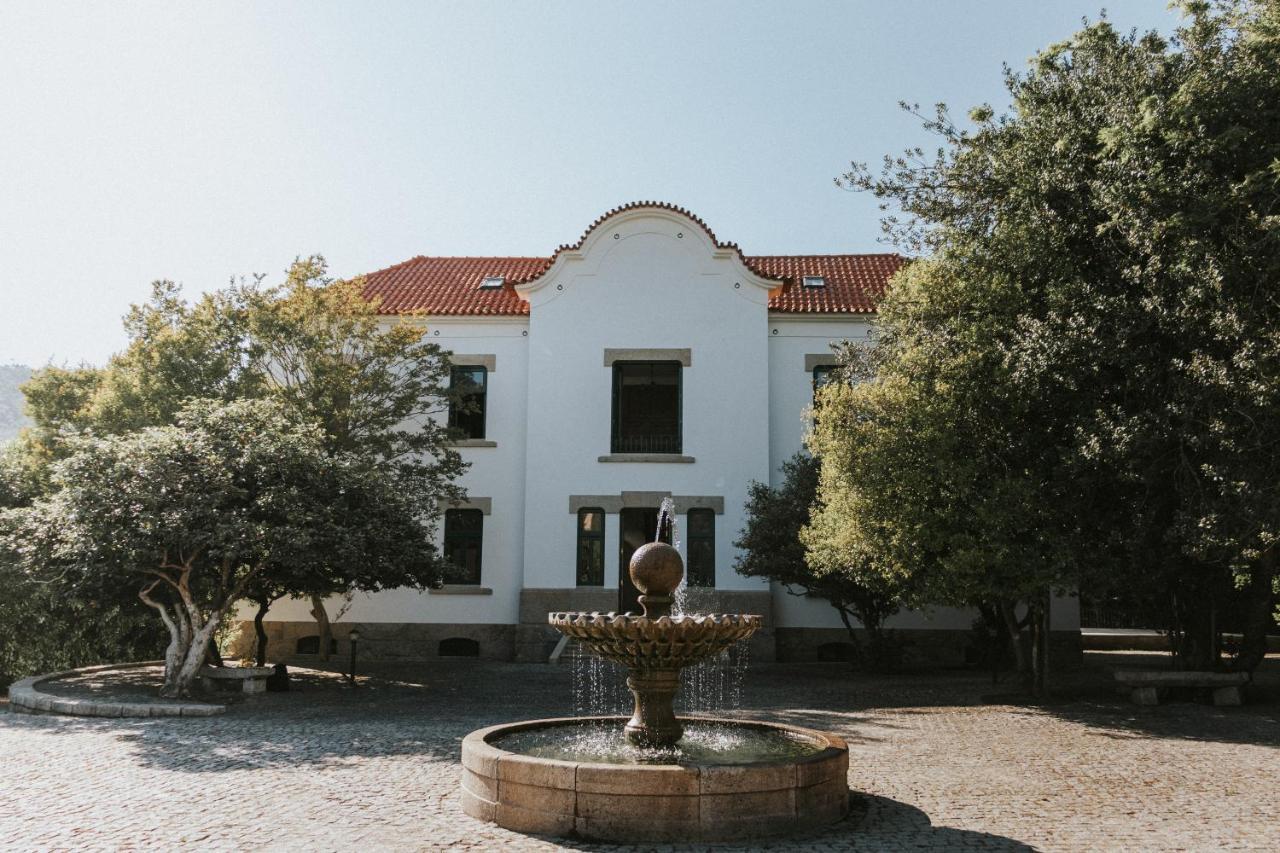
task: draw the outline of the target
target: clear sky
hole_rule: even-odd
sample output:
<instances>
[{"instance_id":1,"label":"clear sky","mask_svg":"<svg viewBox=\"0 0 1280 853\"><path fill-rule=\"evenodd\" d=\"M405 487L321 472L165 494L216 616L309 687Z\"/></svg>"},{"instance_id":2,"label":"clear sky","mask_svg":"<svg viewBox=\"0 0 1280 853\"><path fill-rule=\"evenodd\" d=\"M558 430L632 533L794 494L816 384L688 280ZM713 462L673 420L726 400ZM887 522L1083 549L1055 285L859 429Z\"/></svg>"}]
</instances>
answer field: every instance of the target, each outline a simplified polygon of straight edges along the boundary
<instances>
[{"instance_id":1,"label":"clear sky","mask_svg":"<svg viewBox=\"0 0 1280 853\"><path fill-rule=\"evenodd\" d=\"M948 101L960 115L976 102L1004 106L1001 62L1020 68L1035 50L1070 34L1103 0L932 2L632 2L68 3L0 3L0 363L100 363L125 343L119 319L158 277L181 281L190 293L220 287L233 275L263 272L275 280L297 254L322 253L341 276L379 269L416 255L543 255L576 238L601 212L627 201L653 199L684 205L749 254L881 251L875 200L836 189L831 181L853 160L871 161L926 139L896 103ZM1170 31L1177 21L1164 0L1111 0L1107 14L1119 27Z\"/></svg>"}]
</instances>

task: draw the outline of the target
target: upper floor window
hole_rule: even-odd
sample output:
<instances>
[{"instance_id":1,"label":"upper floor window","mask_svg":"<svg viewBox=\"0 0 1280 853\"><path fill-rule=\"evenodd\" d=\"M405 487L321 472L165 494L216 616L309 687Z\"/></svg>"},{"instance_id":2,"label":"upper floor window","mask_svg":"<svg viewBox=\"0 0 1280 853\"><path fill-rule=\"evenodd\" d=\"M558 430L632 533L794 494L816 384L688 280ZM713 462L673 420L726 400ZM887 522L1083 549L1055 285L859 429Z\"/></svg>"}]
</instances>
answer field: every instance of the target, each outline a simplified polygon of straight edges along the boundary
<instances>
[{"instance_id":1,"label":"upper floor window","mask_svg":"<svg viewBox=\"0 0 1280 853\"><path fill-rule=\"evenodd\" d=\"M818 395L819 391L833 380L837 366L833 365L820 365L813 368L812 374L813 386L813 403L816 408L818 400Z\"/></svg>"},{"instance_id":2,"label":"upper floor window","mask_svg":"<svg viewBox=\"0 0 1280 853\"><path fill-rule=\"evenodd\" d=\"M445 582L450 584L477 585L481 582L481 570L483 527L483 512L479 509L449 509L445 512L444 535L444 557L448 564L444 576Z\"/></svg>"},{"instance_id":3,"label":"upper floor window","mask_svg":"<svg viewBox=\"0 0 1280 853\"><path fill-rule=\"evenodd\" d=\"M450 406L448 425L460 431L462 438L473 439L485 439L485 430L487 395L487 369L482 366L454 366L451 370L451 388L457 393Z\"/></svg>"},{"instance_id":4,"label":"upper floor window","mask_svg":"<svg viewBox=\"0 0 1280 853\"><path fill-rule=\"evenodd\" d=\"M611 453L659 453L678 454L682 452L681 389L681 363L675 362L614 362Z\"/></svg>"},{"instance_id":5,"label":"upper floor window","mask_svg":"<svg viewBox=\"0 0 1280 853\"><path fill-rule=\"evenodd\" d=\"M688 561L687 582L690 587L715 587L715 515L713 509L690 509L687 515L687 549Z\"/></svg>"},{"instance_id":6,"label":"upper floor window","mask_svg":"<svg viewBox=\"0 0 1280 853\"><path fill-rule=\"evenodd\" d=\"M604 531L605 515L602 509L591 508L579 510L577 518L577 570L576 574L578 586L604 586Z\"/></svg>"}]
</instances>

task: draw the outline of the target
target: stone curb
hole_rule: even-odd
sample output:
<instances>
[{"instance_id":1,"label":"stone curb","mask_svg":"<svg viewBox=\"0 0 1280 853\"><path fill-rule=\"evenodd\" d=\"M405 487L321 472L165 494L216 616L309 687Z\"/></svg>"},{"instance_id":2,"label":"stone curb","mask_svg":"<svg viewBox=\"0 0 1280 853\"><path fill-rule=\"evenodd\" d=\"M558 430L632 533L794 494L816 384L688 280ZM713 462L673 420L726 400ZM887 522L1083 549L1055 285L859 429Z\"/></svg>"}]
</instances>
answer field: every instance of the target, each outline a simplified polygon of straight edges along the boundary
<instances>
[{"instance_id":1,"label":"stone curb","mask_svg":"<svg viewBox=\"0 0 1280 853\"><path fill-rule=\"evenodd\" d=\"M113 718L172 717L207 717L225 713L226 705L190 702L185 703L157 704L133 702L115 702L64 697L42 692L38 688L42 683L69 676L105 671L156 665L164 661L144 661L132 663L100 665L28 677L13 683L8 690L10 706L15 713L53 713L72 716Z\"/></svg>"}]
</instances>

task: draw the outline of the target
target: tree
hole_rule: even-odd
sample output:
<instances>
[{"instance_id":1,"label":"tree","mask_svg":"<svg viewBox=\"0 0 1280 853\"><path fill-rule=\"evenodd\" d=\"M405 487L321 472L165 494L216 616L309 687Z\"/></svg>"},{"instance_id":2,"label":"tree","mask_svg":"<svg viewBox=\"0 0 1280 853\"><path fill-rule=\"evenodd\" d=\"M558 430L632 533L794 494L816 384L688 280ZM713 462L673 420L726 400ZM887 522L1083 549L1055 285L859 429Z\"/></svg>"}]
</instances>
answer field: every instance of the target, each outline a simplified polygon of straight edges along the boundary
<instances>
[{"instance_id":1,"label":"tree","mask_svg":"<svg viewBox=\"0 0 1280 853\"><path fill-rule=\"evenodd\" d=\"M134 307L124 321L131 343L102 369L42 370L24 388L35 426L29 433L33 453L48 461L65 457L75 437L85 435L119 435L147 427L168 425L191 398L275 400L300 419L317 424L325 452L356 454L395 478L406 498L417 503L423 524L432 529L439 519L441 501L462 496L455 482L465 467L442 420L432 417L443 412L450 399L448 354L425 338L424 328L411 320L390 323L377 315L377 305L362 298L360 280L338 282L328 276L323 258L316 256L295 261L282 284L265 288L259 280L237 282L188 304L172 281L155 282L149 303ZM273 602L286 595L309 597L321 628L323 653L329 649L329 627L323 597L353 590L357 579L333 572L312 573L313 564L259 576L244 592L258 607L259 656L266 652L261 617Z\"/></svg>"},{"instance_id":2,"label":"tree","mask_svg":"<svg viewBox=\"0 0 1280 853\"><path fill-rule=\"evenodd\" d=\"M943 140L932 156L918 148L887 161L878 175L856 164L843 182L898 206L905 215L884 220L889 238L930 255L901 273L881 308L874 378L862 387L830 390L816 447L824 458L821 499L841 512L828 531L880 556L883 571L921 578L920 590L948 599L995 595L1036 603L1050 586L1121 587L1162 607L1184 666L1211 667L1218 662L1218 615L1229 600L1242 604L1246 639L1238 667L1257 666L1275 602L1275 550L1280 520L1280 306L1268 285L1280 276L1280 4L1273 2L1185 3L1188 19L1175 38L1117 33L1104 19L1038 54L1027 73L1006 75L1014 111L998 116L985 105L971 112L972 130L957 127L943 106L924 125Z\"/></svg>"},{"instance_id":3,"label":"tree","mask_svg":"<svg viewBox=\"0 0 1280 853\"><path fill-rule=\"evenodd\" d=\"M826 600L837 611L859 656L875 668L892 668L894 658L883 622L898 609L901 592L890 579L879 573L866 571L862 562L826 558L830 555L807 554L801 533L809 523L817 495L819 461L800 452L782 464L783 484L776 489L759 482L752 482L746 507L747 523L734 544L741 552L734 569L744 576L763 577L784 586L791 593L809 595ZM860 622L869 639L865 650L852 624L852 618Z\"/></svg>"},{"instance_id":4,"label":"tree","mask_svg":"<svg viewBox=\"0 0 1280 853\"><path fill-rule=\"evenodd\" d=\"M423 327L404 321L387 326L377 313L377 304L362 298L360 281L340 282L327 277L323 259L314 257L296 262L283 285L251 300L247 316L247 335L262 388L300 416L321 425L326 448L332 453L358 453L391 471L408 498L416 503L433 526L439 517L441 501L463 496L455 481L465 468L459 454L448 446L452 436L443 420L432 416L443 413L452 397L448 353L425 339ZM358 580L335 575L317 576L294 572L286 581L252 590L257 609L258 659L264 659L266 637L260 622L272 602L286 595L308 596L320 627L320 655L328 657L331 633L324 597L363 588Z\"/></svg>"},{"instance_id":5,"label":"tree","mask_svg":"<svg viewBox=\"0 0 1280 853\"><path fill-rule=\"evenodd\" d=\"M395 477L358 454L330 452L319 429L296 418L277 401L194 401L178 412L174 426L150 427L121 435L76 440L71 456L54 466L54 493L29 507L5 512L3 548L32 576L59 578L65 587L89 600L107 599L126 586L158 614L169 634L162 696L188 696L194 691L212 636L226 613L253 583L293 573L340 574L369 590L388 585L427 586L438 582L439 562L429 529L422 524L417 508Z\"/></svg>"}]
</instances>

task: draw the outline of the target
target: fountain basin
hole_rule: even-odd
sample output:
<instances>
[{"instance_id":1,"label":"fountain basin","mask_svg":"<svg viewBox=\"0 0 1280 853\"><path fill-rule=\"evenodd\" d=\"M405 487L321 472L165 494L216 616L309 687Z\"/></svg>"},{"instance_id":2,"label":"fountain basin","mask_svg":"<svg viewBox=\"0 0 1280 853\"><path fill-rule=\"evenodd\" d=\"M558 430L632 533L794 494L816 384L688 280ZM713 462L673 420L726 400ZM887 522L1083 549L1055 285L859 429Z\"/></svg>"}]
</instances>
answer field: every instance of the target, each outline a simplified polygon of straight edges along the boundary
<instances>
[{"instance_id":1,"label":"fountain basin","mask_svg":"<svg viewBox=\"0 0 1280 853\"><path fill-rule=\"evenodd\" d=\"M848 754L846 742L829 733L775 724L701 717L682 717L693 739L700 729L718 728L745 741L765 744L763 760L723 764L691 747L686 753L651 753L653 763L633 763L627 756L606 755L611 761L550 758L517 751L534 743L571 742L587 730L607 727L621 739L626 717L576 717L518 722L482 729L465 737L462 747L462 802L466 814L515 831L618 842L711 841L763 837L819 827L843 818L848 808L847 780ZM795 749L766 746L775 743L795 742Z\"/></svg>"}]
</instances>

